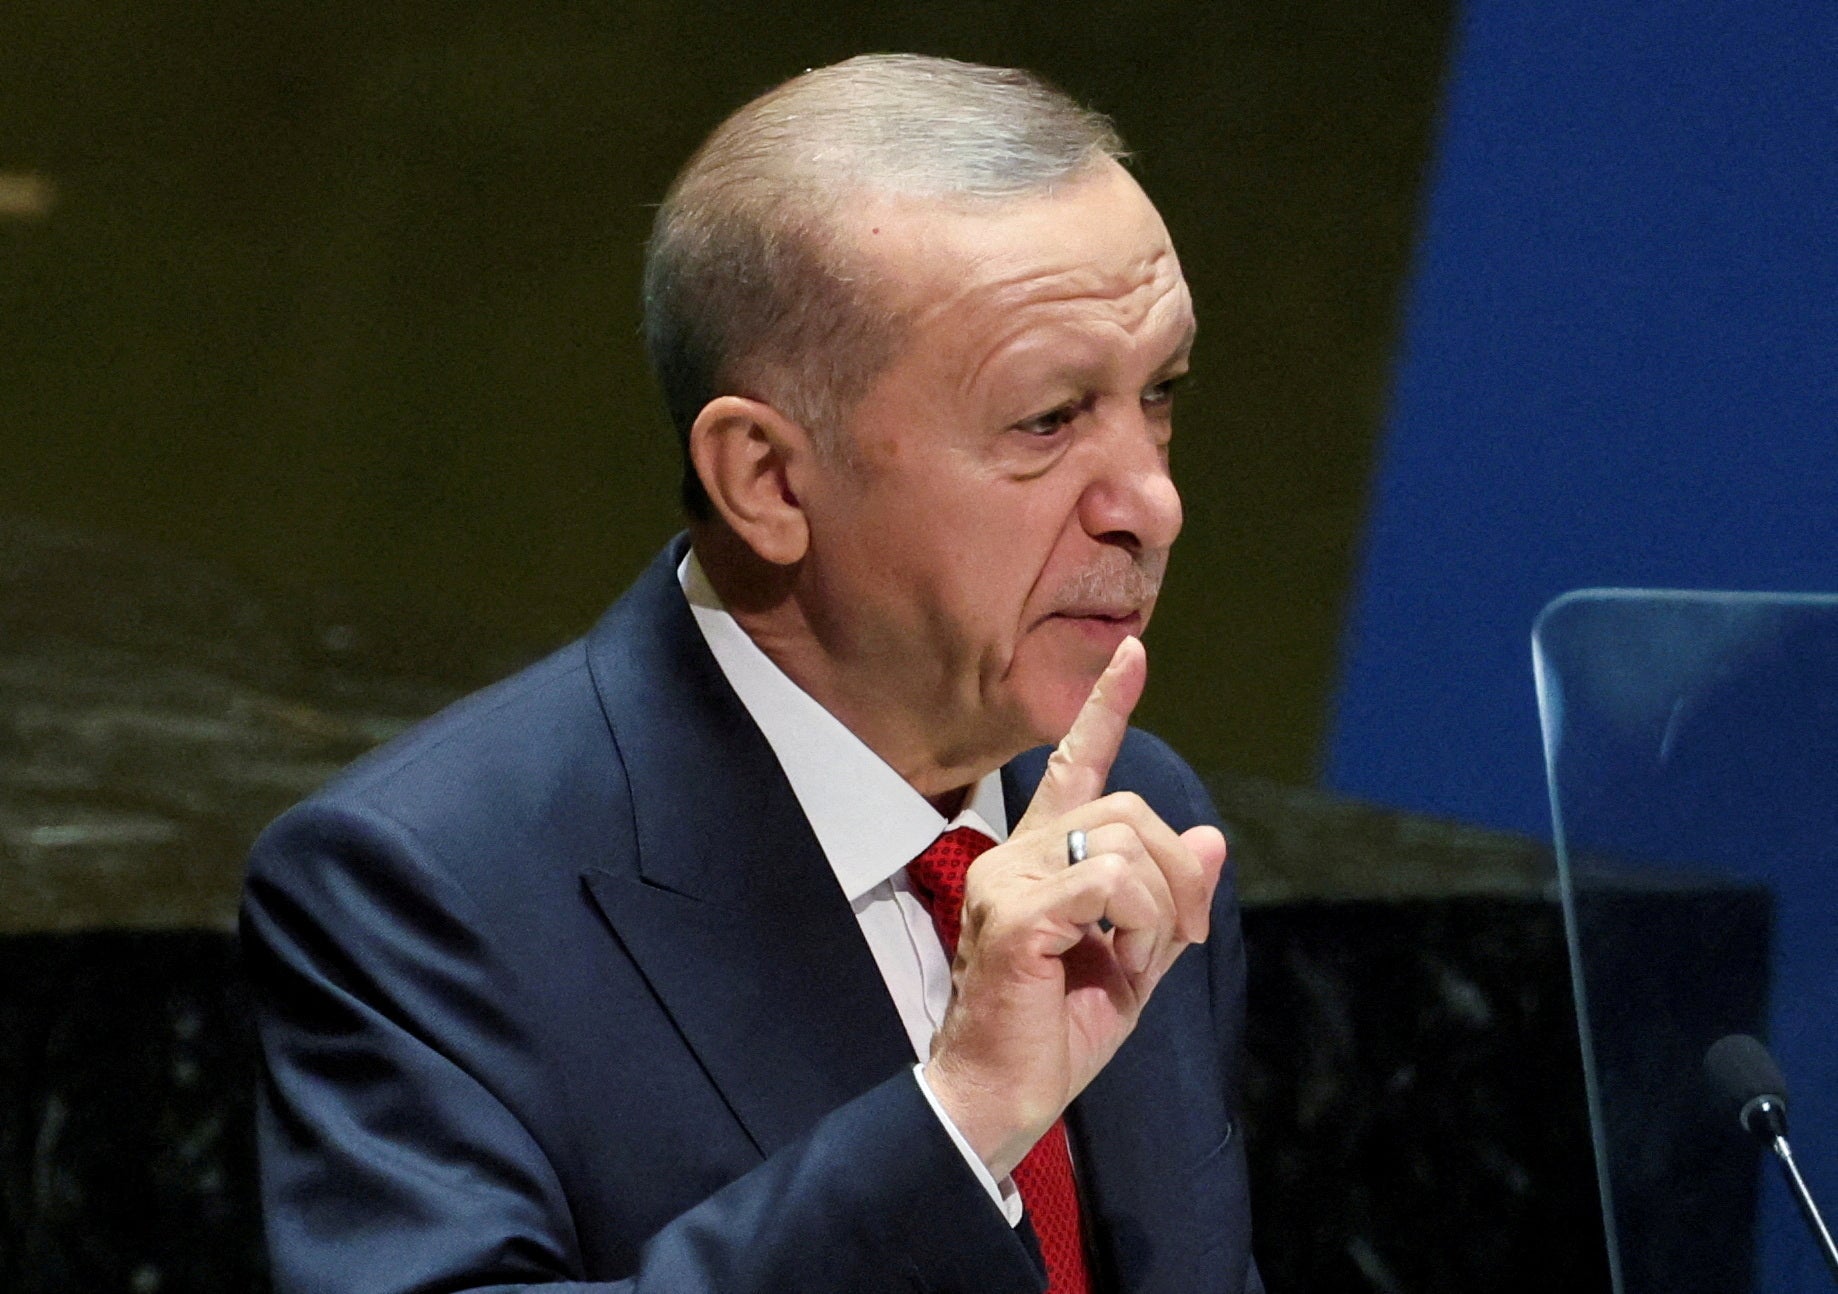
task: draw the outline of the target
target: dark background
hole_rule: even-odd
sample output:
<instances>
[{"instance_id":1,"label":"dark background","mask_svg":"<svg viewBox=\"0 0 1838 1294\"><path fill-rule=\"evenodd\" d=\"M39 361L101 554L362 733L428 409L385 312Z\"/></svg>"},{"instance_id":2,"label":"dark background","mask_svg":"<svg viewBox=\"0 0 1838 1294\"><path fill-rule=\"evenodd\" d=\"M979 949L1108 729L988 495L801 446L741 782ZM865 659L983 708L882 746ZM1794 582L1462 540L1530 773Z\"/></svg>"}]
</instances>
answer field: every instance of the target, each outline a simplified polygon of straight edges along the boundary
<instances>
[{"instance_id":1,"label":"dark background","mask_svg":"<svg viewBox=\"0 0 1838 1294\"><path fill-rule=\"evenodd\" d=\"M359 634L400 667L470 684L581 632L675 528L675 450L637 345L637 276L652 206L692 147L728 111L791 73L866 50L903 49L1034 67L1117 119L1181 252L1203 324L1195 375L1179 416L1175 463L1189 518L1150 644L1155 674L1142 716L1199 765L1305 782L1313 777L1442 70L1449 15L1443 3L944 3L903 11L884 4L352 3L241 5L173 0L75 4L12 0L0 12L0 171L48 181L56 199L39 218L0 217L0 510L101 531L218 562L267 597Z\"/></svg>"}]
</instances>

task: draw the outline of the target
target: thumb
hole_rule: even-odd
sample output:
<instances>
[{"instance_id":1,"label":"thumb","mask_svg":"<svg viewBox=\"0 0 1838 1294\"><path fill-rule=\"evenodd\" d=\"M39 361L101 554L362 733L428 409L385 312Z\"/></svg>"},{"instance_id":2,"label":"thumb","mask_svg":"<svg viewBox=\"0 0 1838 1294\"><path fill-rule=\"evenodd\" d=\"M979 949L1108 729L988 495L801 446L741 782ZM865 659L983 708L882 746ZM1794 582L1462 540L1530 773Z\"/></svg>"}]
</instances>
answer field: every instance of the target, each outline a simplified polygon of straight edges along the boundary
<instances>
[{"instance_id":1,"label":"thumb","mask_svg":"<svg viewBox=\"0 0 1838 1294\"><path fill-rule=\"evenodd\" d=\"M1207 901L1197 926L1185 933L1189 942L1204 941L1209 931L1212 899L1223 872L1228 853L1228 844L1222 832L1215 826L1202 824L1181 832L1180 840L1195 856L1201 866L1206 888Z\"/></svg>"},{"instance_id":2,"label":"thumb","mask_svg":"<svg viewBox=\"0 0 1838 1294\"><path fill-rule=\"evenodd\" d=\"M1126 732L1130 716L1146 685L1146 650L1134 635L1120 642L1109 664L1099 677L1071 727L1050 758L1047 769L1016 831L1039 827L1101 796Z\"/></svg>"}]
</instances>

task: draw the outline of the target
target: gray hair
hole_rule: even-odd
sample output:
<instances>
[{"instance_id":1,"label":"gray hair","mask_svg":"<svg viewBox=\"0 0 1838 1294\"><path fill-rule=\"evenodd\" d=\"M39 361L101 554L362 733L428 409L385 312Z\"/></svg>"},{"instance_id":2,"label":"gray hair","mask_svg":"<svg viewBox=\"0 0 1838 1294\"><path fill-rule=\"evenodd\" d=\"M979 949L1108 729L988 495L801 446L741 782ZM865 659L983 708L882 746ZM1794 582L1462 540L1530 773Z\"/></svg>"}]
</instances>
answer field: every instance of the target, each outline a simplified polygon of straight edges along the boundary
<instances>
[{"instance_id":1,"label":"gray hair","mask_svg":"<svg viewBox=\"0 0 1838 1294\"><path fill-rule=\"evenodd\" d=\"M723 393L763 399L807 428L823 452L847 455L839 432L849 410L892 358L903 322L879 287L873 265L838 237L837 213L849 196L870 193L976 203L1001 201L1044 192L1125 151L1112 123L1031 73L923 56L866 55L804 73L753 100L721 124L681 171L656 215L643 275L645 343L683 450L683 502L693 517L708 518L712 511L688 454L689 431L704 405Z\"/></svg>"}]
</instances>

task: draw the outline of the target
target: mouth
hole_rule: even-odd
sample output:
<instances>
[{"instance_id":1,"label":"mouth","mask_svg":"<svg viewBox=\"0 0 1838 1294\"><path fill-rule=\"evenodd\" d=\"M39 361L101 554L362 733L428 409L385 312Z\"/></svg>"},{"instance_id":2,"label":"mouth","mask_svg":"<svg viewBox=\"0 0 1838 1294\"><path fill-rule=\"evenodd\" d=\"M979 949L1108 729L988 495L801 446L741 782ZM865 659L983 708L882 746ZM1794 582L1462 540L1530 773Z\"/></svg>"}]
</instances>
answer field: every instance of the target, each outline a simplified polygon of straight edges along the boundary
<instances>
[{"instance_id":1,"label":"mouth","mask_svg":"<svg viewBox=\"0 0 1838 1294\"><path fill-rule=\"evenodd\" d=\"M1060 605L1044 619L1063 622L1090 643L1112 652L1125 636L1140 636L1157 601L1167 556L1165 549L1128 555L1113 547L1097 555L1093 562L1059 584L1052 601Z\"/></svg>"},{"instance_id":2,"label":"mouth","mask_svg":"<svg viewBox=\"0 0 1838 1294\"><path fill-rule=\"evenodd\" d=\"M1128 608L1071 608L1054 614L1048 619L1064 622L1085 637L1114 646L1127 636L1139 636L1144 628L1146 618L1140 609Z\"/></svg>"}]
</instances>

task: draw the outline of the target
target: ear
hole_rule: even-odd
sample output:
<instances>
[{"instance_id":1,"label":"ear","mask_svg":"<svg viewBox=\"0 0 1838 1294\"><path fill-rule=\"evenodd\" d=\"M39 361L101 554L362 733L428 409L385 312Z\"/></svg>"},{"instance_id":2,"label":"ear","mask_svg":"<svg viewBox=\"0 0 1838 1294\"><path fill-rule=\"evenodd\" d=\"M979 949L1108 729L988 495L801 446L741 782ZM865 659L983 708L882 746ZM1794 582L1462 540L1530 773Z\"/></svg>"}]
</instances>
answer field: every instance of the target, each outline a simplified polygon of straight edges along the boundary
<instances>
[{"instance_id":1,"label":"ear","mask_svg":"<svg viewBox=\"0 0 1838 1294\"><path fill-rule=\"evenodd\" d=\"M791 483L801 460L814 452L809 435L802 427L764 402L737 396L721 396L709 402L700 412L689 434L689 454L702 485L725 524L762 560L780 566L791 566L803 558L809 546L809 522Z\"/></svg>"}]
</instances>

